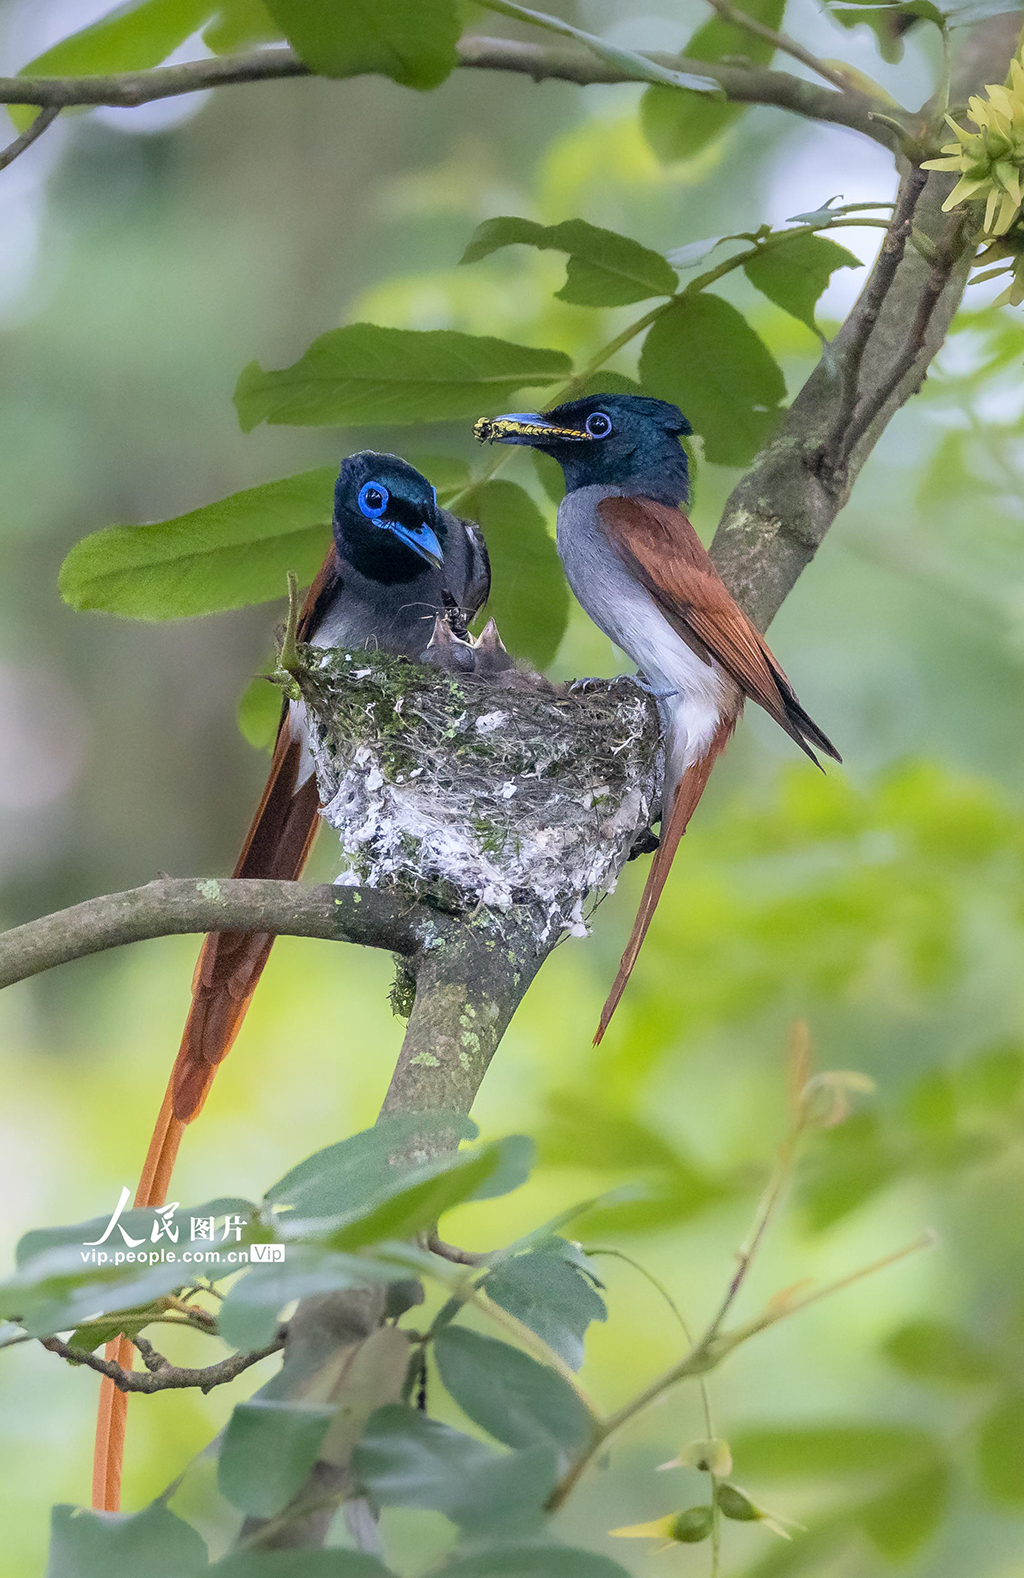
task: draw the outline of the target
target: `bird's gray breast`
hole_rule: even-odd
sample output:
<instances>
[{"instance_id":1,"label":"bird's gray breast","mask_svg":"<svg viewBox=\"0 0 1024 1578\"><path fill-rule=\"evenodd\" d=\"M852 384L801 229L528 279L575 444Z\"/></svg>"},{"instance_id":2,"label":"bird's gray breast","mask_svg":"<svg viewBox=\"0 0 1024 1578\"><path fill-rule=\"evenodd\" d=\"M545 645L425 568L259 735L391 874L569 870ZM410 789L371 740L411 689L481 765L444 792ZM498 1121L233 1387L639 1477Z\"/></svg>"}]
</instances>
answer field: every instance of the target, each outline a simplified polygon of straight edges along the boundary
<instances>
[{"instance_id":1,"label":"bird's gray breast","mask_svg":"<svg viewBox=\"0 0 1024 1578\"><path fill-rule=\"evenodd\" d=\"M592 620L647 673L653 638L659 625L666 624L648 593L630 574L603 527L598 512L598 505L609 497L623 496L623 488L598 483L568 492L559 507L557 521L558 550L572 591Z\"/></svg>"}]
</instances>

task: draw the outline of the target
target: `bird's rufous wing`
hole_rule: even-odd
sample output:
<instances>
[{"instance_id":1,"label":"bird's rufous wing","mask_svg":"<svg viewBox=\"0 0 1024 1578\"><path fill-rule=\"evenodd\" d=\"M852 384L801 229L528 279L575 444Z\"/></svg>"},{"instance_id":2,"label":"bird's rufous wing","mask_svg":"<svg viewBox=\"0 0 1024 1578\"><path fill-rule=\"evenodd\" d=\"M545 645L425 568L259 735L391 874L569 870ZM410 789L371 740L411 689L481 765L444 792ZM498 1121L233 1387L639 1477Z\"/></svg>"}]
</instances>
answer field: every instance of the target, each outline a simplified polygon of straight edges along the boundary
<instances>
[{"instance_id":1,"label":"bird's rufous wing","mask_svg":"<svg viewBox=\"0 0 1024 1578\"><path fill-rule=\"evenodd\" d=\"M597 508L607 536L634 577L646 588L661 613L683 639L703 657L715 659L747 696L760 705L815 762L814 746L838 760L838 752L801 706L788 679L755 626L732 597L688 519L681 511L647 498L614 497L602 501Z\"/></svg>"},{"instance_id":2,"label":"bird's rufous wing","mask_svg":"<svg viewBox=\"0 0 1024 1578\"><path fill-rule=\"evenodd\" d=\"M684 641L703 659L717 661L745 695L760 704L815 762L812 744L838 759L834 746L802 708L785 675L753 624L734 601L688 519L678 510L646 498L612 496L597 505L602 525L630 574L647 590L656 606ZM739 708L724 712L706 755L689 766L677 785L668 786L673 798L663 811L661 836L627 946L601 1015L595 1042L600 1042L626 987L665 884L676 851L709 778L714 761L728 743Z\"/></svg>"},{"instance_id":3,"label":"bird's rufous wing","mask_svg":"<svg viewBox=\"0 0 1024 1578\"><path fill-rule=\"evenodd\" d=\"M275 938L267 933L213 932L204 939L193 980L192 1001L181 1042L135 1196L135 1206L163 1205L184 1127L200 1110L217 1069L238 1033ZM303 745L290 735L287 702L282 709L269 777L232 875L239 877L266 877L293 880L300 876L316 835L319 804L315 775L298 784ZM93 1506L99 1510L116 1511L119 1507L127 1397L105 1377L101 1384L93 1470ZM341 570L333 544L305 599L296 630L299 640L309 640L319 624L325 607L340 587ZM106 1358L130 1369L135 1350L122 1336L106 1346Z\"/></svg>"}]
</instances>

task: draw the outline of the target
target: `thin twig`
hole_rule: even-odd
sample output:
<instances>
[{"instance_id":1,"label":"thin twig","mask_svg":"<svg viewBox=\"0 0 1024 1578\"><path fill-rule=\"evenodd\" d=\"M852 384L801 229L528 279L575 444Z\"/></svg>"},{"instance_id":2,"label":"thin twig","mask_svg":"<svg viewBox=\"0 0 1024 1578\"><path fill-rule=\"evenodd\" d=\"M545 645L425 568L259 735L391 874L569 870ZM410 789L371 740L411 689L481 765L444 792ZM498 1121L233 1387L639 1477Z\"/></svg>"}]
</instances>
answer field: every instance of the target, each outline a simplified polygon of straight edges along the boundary
<instances>
[{"instance_id":1,"label":"thin twig","mask_svg":"<svg viewBox=\"0 0 1024 1578\"><path fill-rule=\"evenodd\" d=\"M842 345L843 363L842 394L834 423L823 447L821 459L822 470L836 480L840 479L852 449L847 440L860 395L860 372L866 348L905 252L917 203L927 181L927 172L915 166L903 181L889 226L873 271L853 315L853 329Z\"/></svg>"},{"instance_id":2,"label":"thin twig","mask_svg":"<svg viewBox=\"0 0 1024 1578\"><path fill-rule=\"evenodd\" d=\"M78 1352L57 1337L39 1339L43 1347L74 1364L85 1366L110 1379L118 1389L124 1392L152 1393L172 1389L198 1388L205 1393L217 1386L228 1383L265 1358L282 1349L285 1342L285 1330L281 1328L271 1343L259 1350L235 1354L216 1364L199 1368L189 1368L174 1366L150 1349L153 1359L160 1362L145 1372L134 1372L92 1353Z\"/></svg>"},{"instance_id":3,"label":"thin twig","mask_svg":"<svg viewBox=\"0 0 1024 1578\"><path fill-rule=\"evenodd\" d=\"M729 0L707 0L711 6L722 19L739 29L771 45L774 49L787 54L807 67L840 91L846 91L849 84L842 74L787 35L775 30L731 4Z\"/></svg>"},{"instance_id":4,"label":"thin twig","mask_svg":"<svg viewBox=\"0 0 1024 1578\"><path fill-rule=\"evenodd\" d=\"M32 145L53 123L61 112L59 106L50 106L41 109L28 128L0 152L0 171L6 168Z\"/></svg>"},{"instance_id":5,"label":"thin twig","mask_svg":"<svg viewBox=\"0 0 1024 1578\"><path fill-rule=\"evenodd\" d=\"M923 349L932 317L959 256L962 227L960 216L956 216L946 239L932 262L928 280L920 295L912 324L902 351L879 386L859 401L845 436L845 446L848 455L892 397L900 388Z\"/></svg>"}]
</instances>

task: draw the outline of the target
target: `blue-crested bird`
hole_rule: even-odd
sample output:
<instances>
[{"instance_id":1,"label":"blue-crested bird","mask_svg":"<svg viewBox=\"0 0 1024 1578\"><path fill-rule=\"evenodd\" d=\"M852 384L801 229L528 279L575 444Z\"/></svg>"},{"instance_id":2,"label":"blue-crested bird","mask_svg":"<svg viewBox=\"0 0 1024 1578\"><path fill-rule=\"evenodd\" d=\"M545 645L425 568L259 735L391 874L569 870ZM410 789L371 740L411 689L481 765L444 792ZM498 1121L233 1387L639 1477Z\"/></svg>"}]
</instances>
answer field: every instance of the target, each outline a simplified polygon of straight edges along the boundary
<instances>
[{"instance_id":1,"label":"blue-crested bird","mask_svg":"<svg viewBox=\"0 0 1024 1578\"><path fill-rule=\"evenodd\" d=\"M454 643L430 650L437 628L460 635L486 602L491 582L486 548L478 527L437 506L435 491L420 472L396 456L366 451L345 458L335 486L332 545L307 595L298 623L297 638L314 645L360 650L370 647L423 662L444 661ZM135 1197L136 1207L163 1204L184 1128L200 1111L218 1067L235 1040L274 942L272 934L224 932L206 936L196 966L191 1007ZM317 831L319 805L316 780L308 747L303 703L283 704L269 777L232 875L297 880L306 862ZM98 1509L117 1510L127 1396L103 1381L94 1463L93 1502ZM132 1346L123 1337L108 1347L108 1359L131 1366Z\"/></svg>"},{"instance_id":2,"label":"blue-crested bird","mask_svg":"<svg viewBox=\"0 0 1024 1578\"><path fill-rule=\"evenodd\" d=\"M626 986L665 883L676 850L708 780L714 761L725 747L747 698L757 701L817 765L815 748L840 761L838 752L801 706L788 680L757 629L731 596L682 509L689 499L688 463L679 437L692 429L676 406L645 396L606 394L569 402L542 415L518 413L480 420L474 429L479 440L531 446L555 457L562 467L567 489L557 517L558 549L573 593L596 624L631 657L658 698L665 736L666 764L660 839L632 932L601 1017L595 1041L601 1040Z\"/></svg>"}]
</instances>

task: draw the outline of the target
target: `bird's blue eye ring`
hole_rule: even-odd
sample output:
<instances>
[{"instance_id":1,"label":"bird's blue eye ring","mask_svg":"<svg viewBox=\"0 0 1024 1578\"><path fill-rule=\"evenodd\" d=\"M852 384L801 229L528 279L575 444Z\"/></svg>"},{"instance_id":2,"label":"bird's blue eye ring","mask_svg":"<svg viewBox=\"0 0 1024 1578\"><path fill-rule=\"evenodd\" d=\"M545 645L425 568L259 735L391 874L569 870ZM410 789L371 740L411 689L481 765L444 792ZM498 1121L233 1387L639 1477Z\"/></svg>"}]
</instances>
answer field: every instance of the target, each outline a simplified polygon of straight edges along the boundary
<instances>
[{"instance_id":1,"label":"bird's blue eye ring","mask_svg":"<svg viewBox=\"0 0 1024 1578\"><path fill-rule=\"evenodd\" d=\"M376 481L369 481L361 487L358 497L358 505L361 512L368 518L372 520L378 520L386 512L390 497L388 489L381 483Z\"/></svg>"},{"instance_id":2,"label":"bird's blue eye ring","mask_svg":"<svg viewBox=\"0 0 1024 1578\"><path fill-rule=\"evenodd\" d=\"M612 422L609 416L604 411L597 411L588 416L585 423L585 430L591 437L600 439L608 436L612 430Z\"/></svg>"}]
</instances>

